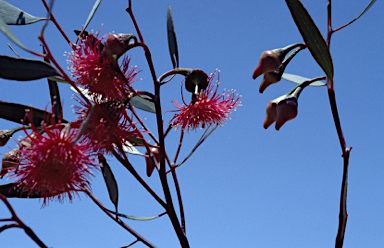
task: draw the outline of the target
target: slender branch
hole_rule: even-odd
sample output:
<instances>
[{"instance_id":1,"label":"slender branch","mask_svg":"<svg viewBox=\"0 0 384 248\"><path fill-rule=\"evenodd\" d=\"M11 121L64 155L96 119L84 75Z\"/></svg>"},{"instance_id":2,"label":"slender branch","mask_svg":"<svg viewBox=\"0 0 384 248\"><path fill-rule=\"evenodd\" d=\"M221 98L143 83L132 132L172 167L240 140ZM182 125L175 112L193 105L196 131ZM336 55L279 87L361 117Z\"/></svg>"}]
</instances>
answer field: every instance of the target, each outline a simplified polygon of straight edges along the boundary
<instances>
[{"instance_id":1,"label":"slender branch","mask_svg":"<svg viewBox=\"0 0 384 248\"><path fill-rule=\"evenodd\" d=\"M155 198L157 202L158 202L167 210L168 207L166 203L161 199L160 198L146 183L135 170L126 157L124 151L120 148L119 148L124 156L124 160L116 151L113 151L113 155L118 159L120 163L124 165L128 170L136 179L140 183L141 183L144 188Z\"/></svg>"},{"instance_id":2,"label":"slender branch","mask_svg":"<svg viewBox=\"0 0 384 248\"><path fill-rule=\"evenodd\" d=\"M18 223L16 224L18 225L13 225L10 227L18 227L22 228L25 232L36 244L42 248L47 248L47 246L38 238L34 232L19 219L14 210L10 204L7 200L7 198L1 194L0 193L0 198L8 208L12 215L12 220Z\"/></svg>"},{"instance_id":3,"label":"slender branch","mask_svg":"<svg viewBox=\"0 0 384 248\"><path fill-rule=\"evenodd\" d=\"M343 174L341 191L340 196L339 222L338 231L335 244L335 248L342 248L345 234L347 219L348 216L347 211L347 190L348 168L349 160L351 148L347 148L346 142L342 130L340 120L337 108L336 100L335 96L333 80L327 78L326 83L327 81L328 94L332 113L342 152L343 162ZM334 31L332 28L331 16L332 6L331 0L328 0L327 7L327 11L328 21L327 44L329 50L330 46L331 37Z\"/></svg>"},{"instance_id":4,"label":"slender branch","mask_svg":"<svg viewBox=\"0 0 384 248\"><path fill-rule=\"evenodd\" d=\"M174 164L176 164L179 153L181 149L183 139L184 135L184 130L181 130L180 138L178 148L176 153L175 156L173 163Z\"/></svg>"},{"instance_id":5,"label":"slender branch","mask_svg":"<svg viewBox=\"0 0 384 248\"><path fill-rule=\"evenodd\" d=\"M138 121L139 121L140 125L144 128L145 131L147 131L147 133L157 145L158 141L157 139L145 124L139 116L135 110L135 108L133 108L130 104L129 107L130 110Z\"/></svg>"},{"instance_id":6,"label":"slender branch","mask_svg":"<svg viewBox=\"0 0 384 248\"><path fill-rule=\"evenodd\" d=\"M8 224L1 227L0 228L0 233L5 230L12 228L23 228L18 224L14 223L12 224Z\"/></svg>"},{"instance_id":7,"label":"slender branch","mask_svg":"<svg viewBox=\"0 0 384 248\"><path fill-rule=\"evenodd\" d=\"M59 31L65 39L69 44L72 44L70 40L60 26L55 18L51 12L51 10L45 0L42 0L43 3L45 7L50 15L50 19L55 25Z\"/></svg>"},{"instance_id":8,"label":"slender branch","mask_svg":"<svg viewBox=\"0 0 384 248\"><path fill-rule=\"evenodd\" d=\"M347 221L348 216L346 206L347 191L348 171L348 165L351 148L348 148L344 157L343 175L341 192L340 197L340 204L339 221L339 225L338 232L337 234L335 248L339 248L343 247L343 244L345 232Z\"/></svg>"},{"instance_id":9,"label":"slender branch","mask_svg":"<svg viewBox=\"0 0 384 248\"><path fill-rule=\"evenodd\" d=\"M156 248L156 246L151 243L134 230L115 215L109 212L105 206L97 199L89 189L90 188L86 188L86 189L84 192L98 205L100 209L104 212L112 219L125 229L139 240L149 247Z\"/></svg>"},{"instance_id":10,"label":"slender branch","mask_svg":"<svg viewBox=\"0 0 384 248\"><path fill-rule=\"evenodd\" d=\"M129 14L134 25L137 33L141 42L144 43L144 41L140 30L136 21L133 13L131 4L131 0L128 0L128 8L126 10Z\"/></svg>"},{"instance_id":11,"label":"slender branch","mask_svg":"<svg viewBox=\"0 0 384 248\"><path fill-rule=\"evenodd\" d=\"M160 149L159 148L160 167L159 174L164 194L166 201L166 209L169 217L180 242L181 246L184 248L189 248L189 244L187 239L183 231L180 226L173 204L171 194L168 185L167 177L165 171L165 159L166 155L165 148L163 122L161 109L160 96L160 83L157 79L150 51L144 41L139 28L133 14L131 4L131 0L128 0L128 7L126 10L129 14L135 27L141 42L137 43L137 46L141 46L144 50L147 61L152 77L154 83L155 93L154 102L156 110L156 116L159 138L158 144ZM128 166L127 169L131 171L134 168L129 164L122 163L126 166Z\"/></svg>"},{"instance_id":12,"label":"slender branch","mask_svg":"<svg viewBox=\"0 0 384 248\"><path fill-rule=\"evenodd\" d=\"M183 205L180 188L178 181L177 175L176 174L176 170L172 170L172 175L174 182L177 194L179 206L180 215L181 223L181 227L184 234L185 235L186 235L185 220L184 210Z\"/></svg>"}]
</instances>

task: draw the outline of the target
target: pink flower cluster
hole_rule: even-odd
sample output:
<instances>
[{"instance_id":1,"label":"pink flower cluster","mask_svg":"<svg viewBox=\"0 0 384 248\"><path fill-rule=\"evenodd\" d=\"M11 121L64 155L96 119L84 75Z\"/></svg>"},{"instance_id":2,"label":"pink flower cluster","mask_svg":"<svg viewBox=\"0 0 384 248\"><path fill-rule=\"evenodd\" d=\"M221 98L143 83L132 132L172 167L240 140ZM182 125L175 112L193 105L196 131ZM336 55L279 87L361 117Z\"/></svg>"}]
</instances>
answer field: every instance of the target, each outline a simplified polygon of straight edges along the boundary
<instances>
[{"instance_id":1,"label":"pink flower cluster","mask_svg":"<svg viewBox=\"0 0 384 248\"><path fill-rule=\"evenodd\" d=\"M73 52L67 55L71 65L69 69L77 84L87 90L89 94L87 99L75 98L82 105L73 107L77 116L74 122L65 127L61 124L51 125L43 124L42 128L31 125L32 131L29 135L25 130L27 135L14 158L15 164L12 177L19 182L18 187L24 191L33 192L38 192L44 200L44 205L50 200L56 199L62 203L67 196L71 201L75 192L89 188L89 181L92 171L99 168L95 158L97 154L110 154L116 146L121 148L125 145L130 145L130 138L140 139L141 137L128 116L124 102L130 94L130 84L138 80L136 76L138 72L135 68L129 66L130 58L124 57L120 67L117 63L116 57L111 53L112 49L107 47L108 43L102 44L103 39L113 36L112 41L115 35L106 35L99 39L91 33L86 38L73 47ZM54 123L53 117L50 123ZM29 119L33 119L30 114Z\"/></svg>"}]
</instances>

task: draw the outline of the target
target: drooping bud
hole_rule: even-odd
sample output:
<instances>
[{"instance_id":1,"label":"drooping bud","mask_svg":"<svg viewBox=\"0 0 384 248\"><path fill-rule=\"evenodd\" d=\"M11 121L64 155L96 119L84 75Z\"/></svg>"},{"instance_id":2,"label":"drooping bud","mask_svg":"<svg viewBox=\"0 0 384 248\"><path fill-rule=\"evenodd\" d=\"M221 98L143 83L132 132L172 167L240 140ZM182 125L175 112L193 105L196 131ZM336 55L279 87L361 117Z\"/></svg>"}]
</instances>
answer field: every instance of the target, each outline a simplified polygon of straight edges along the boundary
<instances>
[{"instance_id":1,"label":"drooping bud","mask_svg":"<svg viewBox=\"0 0 384 248\"><path fill-rule=\"evenodd\" d=\"M280 81L286 67L292 58L300 51L306 47L306 45L301 43L297 43L285 47L271 50L264 51L261 56L258 64L253 73L253 79L257 79L256 78L264 73L264 77L262 81L258 92L262 93L270 84L276 83ZM291 50L295 49L293 52L286 57L286 56Z\"/></svg>"},{"instance_id":2,"label":"drooping bud","mask_svg":"<svg viewBox=\"0 0 384 248\"><path fill-rule=\"evenodd\" d=\"M270 72L276 71L279 67L281 62L278 55L273 51L272 50L269 50L265 51L261 54L259 62L252 75L253 79L255 79L259 76L265 73Z\"/></svg>"},{"instance_id":3,"label":"drooping bud","mask_svg":"<svg viewBox=\"0 0 384 248\"><path fill-rule=\"evenodd\" d=\"M109 49L109 52L113 55L117 55L115 56L119 57L125 53L131 45L134 45L129 41L134 38L134 42L137 42L136 37L132 34L111 34L107 39L105 43L105 47L106 45Z\"/></svg>"},{"instance_id":4,"label":"drooping bud","mask_svg":"<svg viewBox=\"0 0 384 248\"><path fill-rule=\"evenodd\" d=\"M3 155L2 162L2 166L0 172L0 179L1 179L13 168L19 163L18 156L17 152L14 150L11 151Z\"/></svg>"},{"instance_id":5,"label":"drooping bud","mask_svg":"<svg viewBox=\"0 0 384 248\"><path fill-rule=\"evenodd\" d=\"M282 127L284 123L296 117L298 112L297 108L298 106L297 102L297 98L295 96L291 96L291 97L285 99L279 102L277 106L277 118L275 127L277 131L278 130Z\"/></svg>"},{"instance_id":6,"label":"drooping bud","mask_svg":"<svg viewBox=\"0 0 384 248\"><path fill-rule=\"evenodd\" d=\"M266 109L266 117L263 124L263 127L266 129L272 124L276 121L277 117L277 102L273 100L272 100L268 102Z\"/></svg>"},{"instance_id":7,"label":"drooping bud","mask_svg":"<svg viewBox=\"0 0 384 248\"><path fill-rule=\"evenodd\" d=\"M267 72L269 73L265 73L262 81L259 88L259 92L261 93L270 85L279 82L281 79L281 75L279 73L273 72Z\"/></svg>"},{"instance_id":8,"label":"drooping bud","mask_svg":"<svg viewBox=\"0 0 384 248\"><path fill-rule=\"evenodd\" d=\"M12 133L10 136L9 134L11 130L0 130L0 147L6 145L9 140L12 137Z\"/></svg>"},{"instance_id":9,"label":"drooping bud","mask_svg":"<svg viewBox=\"0 0 384 248\"><path fill-rule=\"evenodd\" d=\"M160 159L159 158L159 152L158 148L151 148L150 150L153 155L155 156L153 160L151 157L149 157L148 151L144 154L148 156L145 158L146 162L146 172L148 177L150 177L153 171L157 165ZM155 159L156 165L154 162Z\"/></svg>"}]
</instances>

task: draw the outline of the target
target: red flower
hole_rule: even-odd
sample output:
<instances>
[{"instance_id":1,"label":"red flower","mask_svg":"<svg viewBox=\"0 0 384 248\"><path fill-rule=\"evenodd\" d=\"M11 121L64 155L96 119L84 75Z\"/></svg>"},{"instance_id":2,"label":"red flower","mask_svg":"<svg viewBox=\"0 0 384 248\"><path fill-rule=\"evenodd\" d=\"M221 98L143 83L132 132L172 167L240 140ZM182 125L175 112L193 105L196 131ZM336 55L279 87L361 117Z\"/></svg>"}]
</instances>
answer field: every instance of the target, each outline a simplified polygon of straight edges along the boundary
<instances>
[{"instance_id":1,"label":"red flower","mask_svg":"<svg viewBox=\"0 0 384 248\"><path fill-rule=\"evenodd\" d=\"M61 125L49 126L43 125L44 135L32 126L32 133L28 134L25 130L27 137L22 143L23 144L15 157L19 163L15 164L15 174L11 176L19 182L19 186L23 191L34 192L32 191L40 192L40 196L44 198L43 207L50 200L56 199L62 203L67 196L71 202L75 192L89 186L89 178L92 174L91 171L98 168L90 152L90 146L84 143L76 141L77 132L69 126L64 127Z\"/></svg>"},{"instance_id":2,"label":"red flower","mask_svg":"<svg viewBox=\"0 0 384 248\"><path fill-rule=\"evenodd\" d=\"M69 59L69 64L72 64L69 68L73 77L75 77L78 83L87 89L92 94L102 95L103 98L118 99L122 99L126 98L130 92L129 87L130 84L137 81L136 75L139 74L135 67L129 67L130 58L125 57L122 62L121 69L129 84L127 86L126 82L119 77L118 68L116 68L116 62L113 57L102 48L102 40L109 36L114 36L109 34L103 36L100 40L92 34L89 34L85 40L81 40L78 45L74 48L72 53L67 55Z\"/></svg>"},{"instance_id":3,"label":"red flower","mask_svg":"<svg viewBox=\"0 0 384 248\"><path fill-rule=\"evenodd\" d=\"M188 105L183 101L184 105L180 105L177 101L171 101L177 109L175 112L181 112L177 114L170 120L169 125L174 126L178 129L181 128L184 130L194 130L200 126L203 128L207 125L217 124L222 125L225 120L233 117L227 115L241 105L239 101L240 97L234 94L234 90L225 91L221 94L217 93L219 82L219 72L218 74L218 78L216 82L212 84L213 79L216 73L216 71L208 77L208 85L205 90L201 91L197 99Z\"/></svg>"},{"instance_id":4,"label":"red flower","mask_svg":"<svg viewBox=\"0 0 384 248\"><path fill-rule=\"evenodd\" d=\"M84 133L95 152L102 153L108 153L112 152L114 148L114 144L121 146L130 146L130 138L140 139L139 137L138 130L132 129L134 125L130 121L130 119L126 112L124 104L114 101L103 101L96 97L92 97L94 104L84 102L79 98L75 99L84 107L74 106L75 112L78 116L74 123L75 126L79 128L84 121L88 121ZM89 120L87 120L90 113L91 113Z\"/></svg>"}]
</instances>

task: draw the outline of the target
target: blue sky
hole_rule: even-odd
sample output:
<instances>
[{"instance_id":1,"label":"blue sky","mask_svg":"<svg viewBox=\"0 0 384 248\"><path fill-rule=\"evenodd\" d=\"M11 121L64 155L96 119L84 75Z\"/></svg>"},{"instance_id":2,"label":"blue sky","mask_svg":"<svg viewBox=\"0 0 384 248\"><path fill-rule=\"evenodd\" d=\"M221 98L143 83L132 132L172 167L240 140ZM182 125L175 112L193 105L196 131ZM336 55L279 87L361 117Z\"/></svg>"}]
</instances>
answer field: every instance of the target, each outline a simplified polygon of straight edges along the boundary
<instances>
[{"instance_id":1,"label":"blue sky","mask_svg":"<svg viewBox=\"0 0 384 248\"><path fill-rule=\"evenodd\" d=\"M303 41L283 0L258 1L175 1L132 1L133 10L144 39L151 51L157 76L171 69L172 65L169 57L166 32L166 9L171 4L179 51L180 67L199 68L208 74L220 68L221 89L235 89L242 97L242 107L232 114L233 118L211 135L187 162L177 170L185 208L187 234L191 247L261 247L265 248L286 247L333 247L337 232L342 168L341 151L331 115L326 87L307 87L300 96L298 116L277 131L272 126L266 130L262 127L267 102L289 92L296 85L284 80L271 86L262 94L257 93L261 78L253 80L252 73L263 51ZM345 237L344 248L379 247L384 243L383 184L384 168L381 154L384 137L382 126L384 119L382 104L383 80L380 76L383 65L383 1L378 1L365 15L350 26L334 34L331 43L331 50L335 71L335 91L342 125L347 144L353 147L350 159L347 209L349 215ZM133 242L134 238L109 218L84 194L71 203L53 202L43 209L41 201L29 199L9 199L19 217L50 247L120 247ZM112 158L107 158L118 181L120 193L119 211L128 215L151 216L162 213L162 209L122 166ZM44 109L50 100L46 80L26 82L1 80L0 100L30 105ZM126 11L127 1L103 1L88 29L98 31L103 24L102 33L136 33ZM53 12L70 39L75 40L74 29L80 29L93 5L93 1L56 1ZM178 247L178 242L168 218L164 216L150 222L125 221L158 247ZM337 28L359 15L370 1L333 1L333 27ZM325 75L305 49L298 54L288 66L285 72L312 78ZM71 49L50 22L45 34L48 44L62 67L67 68L65 53ZM43 22L30 25L11 28L20 41L31 50L41 52L38 38ZM150 73L142 49L128 51L132 56L131 64L140 67L142 80L133 85L141 90L153 91ZM37 247L22 230L10 229L0 234L1 247ZM302 0L322 33L326 34L326 1ZM162 110L173 110L172 100L180 101L180 76L162 88ZM44 8L39 0L22 1L7 1L35 16L46 16ZM113 208L100 172L92 180L93 193L108 207ZM158 178L145 176L144 158L130 155L130 160L136 169L158 193L162 195ZM68 85L62 83L60 87L65 119L73 120L71 92ZM196 130L185 136L180 158L185 157L204 131ZM166 145L169 153L175 153L180 133L172 131ZM14 55L6 44L7 38L0 34L0 54ZM155 129L154 115L139 111L151 129ZM0 149L0 153L4 154L17 145L11 142ZM0 204L0 219L9 216L4 204ZM14 124L1 120L1 129L14 128ZM11 44L22 57L34 57ZM172 117L172 113L164 114L165 123ZM132 247L146 247L140 243ZM5 178L0 183L7 183Z\"/></svg>"}]
</instances>

